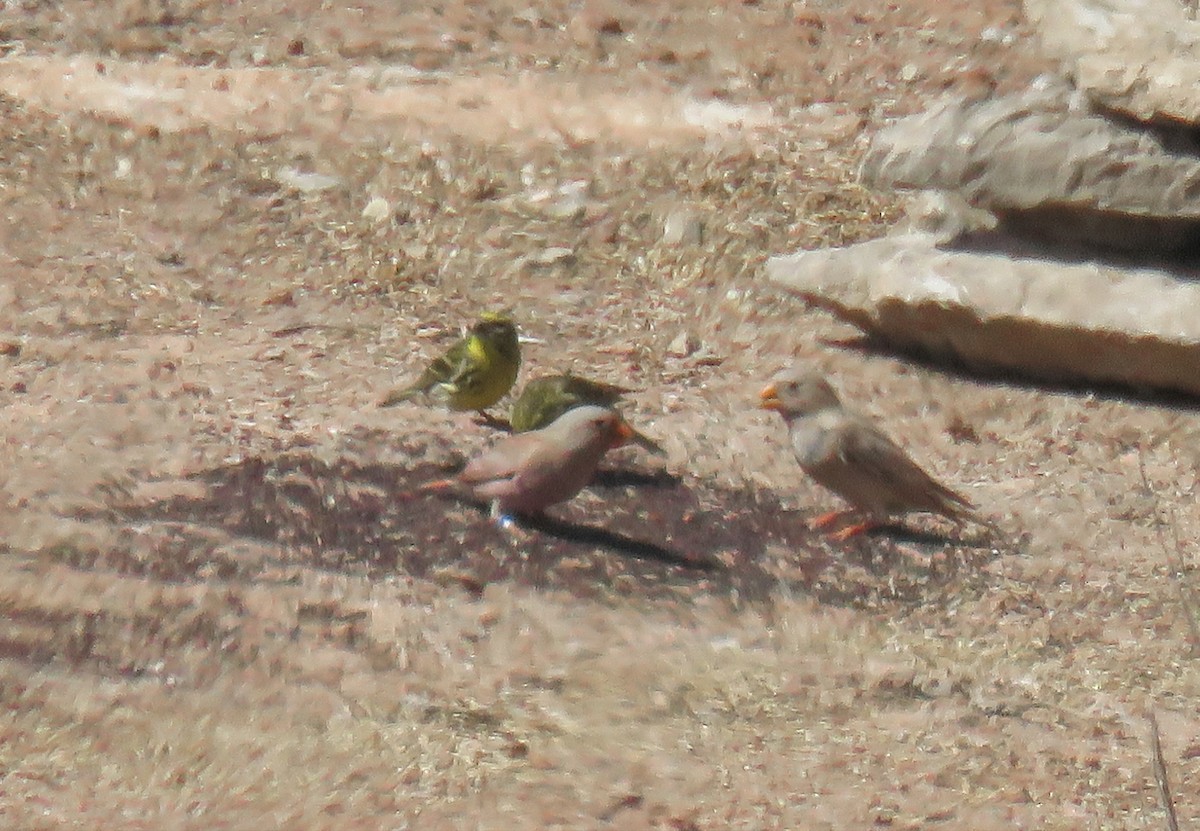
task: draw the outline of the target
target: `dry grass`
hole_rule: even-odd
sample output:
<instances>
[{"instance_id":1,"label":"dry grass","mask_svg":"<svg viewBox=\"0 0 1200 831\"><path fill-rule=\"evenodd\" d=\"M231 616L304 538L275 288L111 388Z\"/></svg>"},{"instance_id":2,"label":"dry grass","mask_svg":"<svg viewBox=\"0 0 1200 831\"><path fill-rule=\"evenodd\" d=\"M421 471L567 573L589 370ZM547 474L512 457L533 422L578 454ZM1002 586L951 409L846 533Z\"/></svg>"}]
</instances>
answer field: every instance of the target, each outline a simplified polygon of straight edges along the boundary
<instances>
[{"instance_id":1,"label":"dry grass","mask_svg":"<svg viewBox=\"0 0 1200 831\"><path fill-rule=\"evenodd\" d=\"M122 3L109 20L84 3L38 4L0 21L13 61L0 66L16 97L1 97L0 398L0 533L0 811L7 827L198 828L592 827L697 828L1161 828L1143 713L1156 711L1182 825L1200 815L1198 798L1183 785L1200 775L1199 675L1189 656L1195 614L1181 610L1177 587L1191 585L1198 422L1185 407L962 378L888 356L833 350L822 341L845 331L761 285L757 265L777 251L850 243L885 233L901 213L897 195L864 190L853 175L864 134L946 89L1018 85L1041 68L1010 3L733 4L714 16L709 4L435 4L336 9L300 4ZM399 500L400 492L490 440L468 420L415 406L379 411L372 403L484 305L518 310L530 370L578 368L640 388L630 415L669 449L666 462L616 454L616 479L589 491L558 516L585 528L513 546L468 506ZM998 548L878 537L834 549L801 529L827 497L802 484L775 422L752 410L753 390L778 364L811 360L1012 532ZM766 108L769 126L745 130L677 125L685 101ZM435 112L403 111L435 84L465 97ZM553 124L502 118L516 94ZM1168 503L1181 541L1168 557L1159 518ZM978 36L988 26L1018 37L1011 48ZM630 113L659 113L639 135ZM436 72L414 81L395 68Z\"/></svg>"}]
</instances>

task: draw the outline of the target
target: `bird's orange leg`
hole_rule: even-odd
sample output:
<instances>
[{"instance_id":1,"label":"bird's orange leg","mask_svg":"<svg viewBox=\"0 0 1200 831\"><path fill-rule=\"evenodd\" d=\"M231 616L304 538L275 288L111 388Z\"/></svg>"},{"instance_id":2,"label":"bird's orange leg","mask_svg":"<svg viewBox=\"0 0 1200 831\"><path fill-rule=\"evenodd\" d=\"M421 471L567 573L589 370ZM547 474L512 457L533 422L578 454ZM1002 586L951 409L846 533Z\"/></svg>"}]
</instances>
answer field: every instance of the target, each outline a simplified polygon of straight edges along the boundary
<instances>
[{"instance_id":1,"label":"bird's orange leg","mask_svg":"<svg viewBox=\"0 0 1200 831\"><path fill-rule=\"evenodd\" d=\"M489 516L501 531L505 533L511 542L520 543L527 542L530 538L530 534L519 526L517 519L514 515L501 512L498 501L493 501L490 506Z\"/></svg>"},{"instance_id":2,"label":"bird's orange leg","mask_svg":"<svg viewBox=\"0 0 1200 831\"><path fill-rule=\"evenodd\" d=\"M836 542L843 542L851 538L878 526L879 522L872 520L865 520L846 527L828 535L829 539Z\"/></svg>"},{"instance_id":3,"label":"bird's orange leg","mask_svg":"<svg viewBox=\"0 0 1200 831\"><path fill-rule=\"evenodd\" d=\"M855 515L853 511L841 510L834 510L820 515L810 520L807 524L810 530L816 530L823 529L840 522L847 517Z\"/></svg>"}]
</instances>

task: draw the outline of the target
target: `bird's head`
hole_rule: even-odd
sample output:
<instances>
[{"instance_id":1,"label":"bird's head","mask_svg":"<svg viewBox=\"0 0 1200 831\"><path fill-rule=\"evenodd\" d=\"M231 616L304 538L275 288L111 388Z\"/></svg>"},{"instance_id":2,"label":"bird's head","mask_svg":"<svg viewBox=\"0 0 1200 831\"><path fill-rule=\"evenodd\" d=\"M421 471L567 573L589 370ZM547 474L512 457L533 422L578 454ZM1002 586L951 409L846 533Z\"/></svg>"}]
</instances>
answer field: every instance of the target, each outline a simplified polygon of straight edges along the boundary
<instances>
[{"instance_id":1,"label":"bird's head","mask_svg":"<svg viewBox=\"0 0 1200 831\"><path fill-rule=\"evenodd\" d=\"M823 410L840 406L840 401L833 387L818 373L806 370L789 369L778 373L759 394L761 408L779 412L784 418L803 417Z\"/></svg>"},{"instance_id":2,"label":"bird's head","mask_svg":"<svg viewBox=\"0 0 1200 831\"><path fill-rule=\"evenodd\" d=\"M472 335L481 339L490 345L510 355L519 355L518 331L514 321L507 314L494 312L486 312L481 315L471 330Z\"/></svg>"},{"instance_id":3,"label":"bird's head","mask_svg":"<svg viewBox=\"0 0 1200 831\"><path fill-rule=\"evenodd\" d=\"M606 407L588 405L575 408L562 415L547 429L563 435L578 443L589 444L594 442L608 449L616 448L627 443L635 437L635 431L618 412Z\"/></svg>"}]
</instances>

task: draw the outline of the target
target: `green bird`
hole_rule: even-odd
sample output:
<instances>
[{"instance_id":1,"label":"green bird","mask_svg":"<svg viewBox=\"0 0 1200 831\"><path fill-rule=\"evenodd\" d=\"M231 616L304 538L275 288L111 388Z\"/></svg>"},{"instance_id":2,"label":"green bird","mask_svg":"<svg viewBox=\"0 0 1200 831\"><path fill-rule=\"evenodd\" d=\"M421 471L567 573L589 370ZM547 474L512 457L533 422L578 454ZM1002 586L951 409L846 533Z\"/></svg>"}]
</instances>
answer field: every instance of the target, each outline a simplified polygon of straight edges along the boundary
<instances>
[{"instance_id":1,"label":"green bird","mask_svg":"<svg viewBox=\"0 0 1200 831\"><path fill-rule=\"evenodd\" d=\"M452 345L445 354L430 362L416 382L409 386L389 393L380 403L380 407L387 407L435 390L444 397L450 409L458 411L475 410L487 417L485 410L501 399L513 387L520 365L520 351L517 327L507 315L485 312L464 337Z\"/></svg>"},{"instance_id":2,"label":"green bird","mask_svg":"<svg viewBox=\"0 0 1200 831\"><path fill-rule=\"evenodd\" d=\"M544 376L529 382L514 403L510 415L510 423L515 433L537 430L548 426L568 411L583 406L595 406L611 408L626 394L632 391L626 388L588 379L568 373ZM656 442L634 429L630 440L651 452L665 456L665 450Z\"/></svg>"}]
</instances>

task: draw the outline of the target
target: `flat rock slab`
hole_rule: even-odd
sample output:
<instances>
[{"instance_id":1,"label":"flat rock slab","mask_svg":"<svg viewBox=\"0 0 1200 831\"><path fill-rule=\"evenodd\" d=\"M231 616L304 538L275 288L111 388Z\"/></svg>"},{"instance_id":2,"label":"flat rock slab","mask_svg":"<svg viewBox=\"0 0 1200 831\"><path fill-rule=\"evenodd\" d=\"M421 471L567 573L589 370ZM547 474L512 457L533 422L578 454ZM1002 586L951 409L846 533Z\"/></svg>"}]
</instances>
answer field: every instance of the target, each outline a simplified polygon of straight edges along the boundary
<instances>
[{"instance_id":1,"label":"flat rock slab","mask_svg":"<svg viewBox=\"0 0 1200 831\"><path fill-rule=\"evenodd\" d=\"M866 182L891 187L943 190L957 194L971 206L987 209L1017 233L1118 250L1168 253L1194 248L1200 241L1200 158L1170 152L1154 133L1136 130L1091 113L1085 100L1060 86L1053 85L1010 96L984 100L947 99L926 112L902 120L874 136L861 172Z\"/></svg>"},{"instance_id":2,"label":"flat rock slab","mask_svg":"<svg viewBox=\"0 0 1200 831\"><path fill-rule=\"evenodd\" d=\"M1165 389L1200 395L1200 286L1155 269L1121 269L1092 264L1064 264L1038 259L1015 259L1006 254L953 252L938 249L929 235L910 235L880 239L845 248L816 250L771 258L766 265L768 278L878 339L900 348L979 369L1010 371L1032 379L1124 385L1140 389Z\"/></svg>"},{"instance_id":3,"label":"flat rock slab","mask_svg":"<svg viewBox=\"0 0 1200 831\"><path fill-rule=\"evenodd\" d=\"M1142 121L1200 125L1200 25L1182 0L1024 0L1025 13L1035 27L1045 51L1062 62L1068 75L1094 102Z\"/></svg>"}]
</instances>

